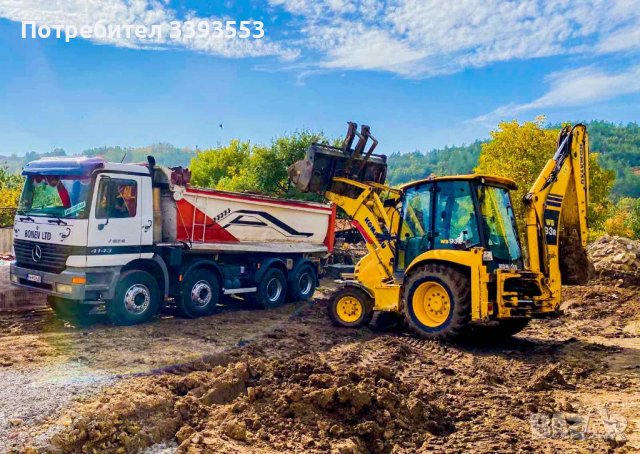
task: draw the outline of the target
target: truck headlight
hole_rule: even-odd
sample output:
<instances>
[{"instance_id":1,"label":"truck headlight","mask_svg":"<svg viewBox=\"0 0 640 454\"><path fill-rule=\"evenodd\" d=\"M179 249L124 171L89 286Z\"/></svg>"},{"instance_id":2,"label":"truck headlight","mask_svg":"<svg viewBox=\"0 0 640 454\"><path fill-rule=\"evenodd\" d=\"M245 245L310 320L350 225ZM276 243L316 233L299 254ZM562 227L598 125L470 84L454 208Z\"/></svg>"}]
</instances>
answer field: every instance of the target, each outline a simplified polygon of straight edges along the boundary
<instances>
[{"instance_id":1,"label":"truck headlight","mask_svg":"<svg viewBox=\"0 0 640 454\"><path fill-rule=\"evenodd\" d=\"M73 292L73 288L71 284L67 284L57 283L56 286L56 291L59 293L69 294Z\"/></svg>"},{"instance_id":2,"label":"truck headlight","mask_svg":"<svg viewBox=\"0 0 640 454\"><path fill-rule=\"evenodd\" d=\"M17 275L15 274L11 274L10 277L10 281L15 283L19 283L19 279Z\"/></svg>"}]
</instances>

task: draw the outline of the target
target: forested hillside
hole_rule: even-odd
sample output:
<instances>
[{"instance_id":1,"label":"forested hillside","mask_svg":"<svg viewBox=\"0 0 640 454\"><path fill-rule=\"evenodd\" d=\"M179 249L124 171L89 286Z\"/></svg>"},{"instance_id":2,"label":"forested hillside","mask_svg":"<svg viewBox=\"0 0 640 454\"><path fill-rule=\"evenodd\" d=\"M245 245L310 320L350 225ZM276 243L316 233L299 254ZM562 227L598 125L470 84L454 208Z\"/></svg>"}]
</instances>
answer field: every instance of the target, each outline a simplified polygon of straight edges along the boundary
<instances>
[{"instance_id":1,"label":"forested hillside","mask_svg":"<svg viewBox=\"0 0 640 454\"><path fill-rule=\"evenodd\" d=\"M188 148L179 148L169 144L163 143L160 143L138 148L117 146L109 147L101 147L84 150L80 155L89 156L104 156L108 161L129 163L136 162L146 162L146 155L153 155L159 164L170 166L188 166L192 157L197 153L193 150ZM70 155L62 149L55 149L51 152L45 153L29 152L24 156L18 156L14 154L7 156L0 155L0 165L6 167L7 171L11 173L19 172L26 163L43 157L62 156L66 156Z\"/></svg>"},{"instance_id":2,"label":"forested hillside","mask_svg":"<svg viewBox=\"0 0 640 454\"><path fill-rule=\"evenodd\" d=\"M603 121L593 121L587 123L590 140L591 151L599 154L599 161L604 168L615 171L616 179L612 191L613 197L640 197L640 126L636 123L621 125ZM482 142L478 140L472 144L454 147L447 147L424 153L416 151L409 153L394 153L389 156L389 167L388 180L391 185L395 185L428 176L432 173L443 175L471 173L477 165ZM549 125L547 129L559 129L560 125Z\"/></svg>"}]
</instances>

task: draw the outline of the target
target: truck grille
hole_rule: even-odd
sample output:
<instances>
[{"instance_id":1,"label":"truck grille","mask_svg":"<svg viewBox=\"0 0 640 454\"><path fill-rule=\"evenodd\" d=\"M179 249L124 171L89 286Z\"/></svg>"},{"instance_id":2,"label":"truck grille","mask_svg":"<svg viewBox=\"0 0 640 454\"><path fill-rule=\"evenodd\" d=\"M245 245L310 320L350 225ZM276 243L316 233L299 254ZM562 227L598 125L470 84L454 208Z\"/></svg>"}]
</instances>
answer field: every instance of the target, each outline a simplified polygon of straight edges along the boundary
<instances>
[{"instance_id":1,"label":"truck grille","mask_svg":"<svg viewBox=\"0 0 640 454\"><path fill-rule=\"evenodd\" d=\"M42 271L57 273L63 271L66 267L66 262L67 258L70 254L72 247L68 246L19 240L14 240L14 246L16 258L16 264L19 266ZM40 247L41 257L38 261L34 260L34 249L37 244Z\"/></svg>"}]
</instances>

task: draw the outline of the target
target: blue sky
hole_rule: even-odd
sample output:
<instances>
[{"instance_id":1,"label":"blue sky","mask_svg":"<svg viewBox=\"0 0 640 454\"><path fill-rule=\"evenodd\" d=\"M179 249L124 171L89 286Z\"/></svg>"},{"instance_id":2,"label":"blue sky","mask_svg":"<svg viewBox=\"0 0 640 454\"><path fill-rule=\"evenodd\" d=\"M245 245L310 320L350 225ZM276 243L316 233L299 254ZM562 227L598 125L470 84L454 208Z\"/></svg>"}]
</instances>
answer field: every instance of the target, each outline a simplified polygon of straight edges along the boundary
<instances>
[{"instance_id":1,"label":"blue sky","mask_svg":"<svg viewBox=\"0 0 640 454\"><path fill-rule=\"evenodd\" d=\"M0 154L43 152L59 147L75 154L87 148L107 145L140 146L163 141L179 146L207 148L236 137L261 142L295 129L306 128L341 137L349 120L370 124L383 152L423 150L484 138L502 119L530 120L543 113L551 121L602 119L618 122L640 121L640 6L637 0L542 1L462 0L451 2L425 0L249 0L241 1L151 0L0 0ZM40 25L90 26L96 23L158 25L167 30L171 21L203 20L263 20L266 34L262 40L220 39L210 36L178 40L145 40L134 37L74 39L22 39L21 21L33 21Z\"/></svg>"}]
</instances>

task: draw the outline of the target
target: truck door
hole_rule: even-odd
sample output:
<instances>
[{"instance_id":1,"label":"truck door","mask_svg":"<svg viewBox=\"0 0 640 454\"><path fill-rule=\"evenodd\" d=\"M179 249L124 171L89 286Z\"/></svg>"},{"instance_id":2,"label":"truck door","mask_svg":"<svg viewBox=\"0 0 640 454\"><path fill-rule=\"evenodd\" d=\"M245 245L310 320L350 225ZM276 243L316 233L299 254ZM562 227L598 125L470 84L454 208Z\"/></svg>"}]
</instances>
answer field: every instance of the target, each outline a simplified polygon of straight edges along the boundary
<instances>
[{"instance_id":1,"label":"truck door","mask_svg":"<svg viewBox=\"0 0 640 454\"><path fill-rule=\"evenodd\" d=\"M142 225L140 231L140 243L142 247L141 251L143 255L143 258L151 258L153 254L145 256L149 251L145 252L145 246L149 246L153 244L153 234L154 228L153 224L154 220L153 211L153 193L151 177L142 176L141 178L140 193L140 212Z\"/></svg>"},{"instance_id":2,"label":"truck door","mask_svg":"<svg viewBox=\"0 0 640 454\"><path fill-rule=\"evenodd\" d=\"M135 175L111 174L105 173L98 176L93 197L88 236L87 266L112 266L123 265L140 257L141 248L142 212L142 198L140 193L142 177Z\"/></svg>"}]
</instances>

